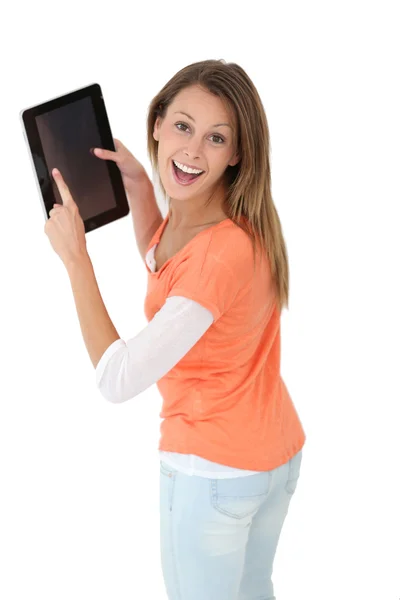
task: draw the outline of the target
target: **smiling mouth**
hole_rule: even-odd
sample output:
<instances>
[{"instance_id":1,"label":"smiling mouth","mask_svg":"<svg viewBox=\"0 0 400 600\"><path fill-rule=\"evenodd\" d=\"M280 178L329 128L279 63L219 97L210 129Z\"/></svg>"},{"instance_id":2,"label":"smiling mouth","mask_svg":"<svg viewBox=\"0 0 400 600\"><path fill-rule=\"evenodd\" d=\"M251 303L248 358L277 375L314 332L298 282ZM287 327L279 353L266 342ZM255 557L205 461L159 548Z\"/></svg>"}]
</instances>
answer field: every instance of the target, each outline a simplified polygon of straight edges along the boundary
<instances>
[{"instance_id":1,"label":"smiling mouth","mask_svg":"<svg viewBox=\"0 0 400 600\"><path fill-rule=\"evenodd\" d=\"M175 174L176 179L180 182L178 183L186 184L194 182L196 180L203 175L205 171L202 171L202 172L198 174L190 173L183 171L176 166L173 160L171 161L173 170Z\"/></svg>"}]
</instances>

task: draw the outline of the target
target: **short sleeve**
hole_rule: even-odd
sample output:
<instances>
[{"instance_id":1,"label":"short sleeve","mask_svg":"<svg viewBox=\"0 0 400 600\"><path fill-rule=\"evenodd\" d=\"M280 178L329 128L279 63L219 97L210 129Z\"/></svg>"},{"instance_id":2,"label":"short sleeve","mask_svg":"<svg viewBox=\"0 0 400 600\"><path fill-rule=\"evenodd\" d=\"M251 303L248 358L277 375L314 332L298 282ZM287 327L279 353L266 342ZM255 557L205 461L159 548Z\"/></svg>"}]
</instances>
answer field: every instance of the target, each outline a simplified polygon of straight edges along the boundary
<instances>
[{"instance_id":1,"label":"short sleeve","mask_svg":"<svg viewBox=\"0 0 400 600\"><path fill-rule=\"evenodd\" d=\"M230 256L228 260L223 256L223 252L218 253L206 248L202 250L198 246L176 266L171 278L171 286L167 297L182 296L189 298L202 305L212 313L215 322L232 306L240 290L247 284L249 279L248 268L241 257L235 262Z\"/></svg>"}]
</instances>

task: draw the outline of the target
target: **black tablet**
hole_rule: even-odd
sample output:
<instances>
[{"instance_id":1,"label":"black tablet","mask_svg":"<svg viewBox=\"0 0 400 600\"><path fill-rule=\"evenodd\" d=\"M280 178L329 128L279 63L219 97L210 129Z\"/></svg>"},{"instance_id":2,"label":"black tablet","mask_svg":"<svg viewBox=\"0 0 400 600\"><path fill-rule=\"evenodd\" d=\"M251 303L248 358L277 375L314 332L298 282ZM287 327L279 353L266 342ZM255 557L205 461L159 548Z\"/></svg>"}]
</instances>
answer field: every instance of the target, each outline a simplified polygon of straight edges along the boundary
<instances>
[{"instance_id":1,"label":"black tablet","mask_svg":"<svg viewBox=\"0 0 400 600\"><path fill-rule=\"evenodd\" d=\"M36 178L46 221L49 217L49 212L55 203L63 204L55 181L51 174L53 168L58 168L70 190L85 225L85 232L90 231L123 217L129 213L129 207L120 171L114 162L97 158L90 149L98 147L115 151L115 148L100 85L96 83L33 107L20 111L20 118Z\"/></svg>"}]
</instances>

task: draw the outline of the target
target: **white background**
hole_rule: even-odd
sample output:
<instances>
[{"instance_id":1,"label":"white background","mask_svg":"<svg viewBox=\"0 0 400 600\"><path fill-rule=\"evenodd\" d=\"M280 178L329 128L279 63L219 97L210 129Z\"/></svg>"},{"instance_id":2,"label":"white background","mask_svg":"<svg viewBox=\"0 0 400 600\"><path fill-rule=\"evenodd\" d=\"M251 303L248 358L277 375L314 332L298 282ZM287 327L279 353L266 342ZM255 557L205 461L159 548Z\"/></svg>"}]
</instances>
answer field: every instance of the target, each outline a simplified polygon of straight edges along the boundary
<instances>
[{"instance_id":1,"label":"white background","mask_svg":"<svg viewBox=\"0 0 400 600\"><path fill-rule=\"evenodd\" d=\"M399 2L218 2L145 4L71 2L63 5L41 1L7 6L2 13L1 36L1 338L0 471L0 599L5 600L126 600L134 598L166 599L159 556L159 467L158 450L161 401L156 385L122 406L108 403L96 388L94 371L83 341L67 272L44 234L44 218L18 115L20 110L98 81L102 87L112 130L149 170L146 148L146 113L151 99L174 73L189 63L214 57L241 64L253 80L261 94L270 127L273 197L282 223L290 262L290 306L282 315L282 373L307 434L302 473L279 543L273 578L277 600L377 600L396 600L400 597L399 518L399 324L399 157ZM147 324L143 309L148 276L137 249L130 216L88 234L87 243L105 305L121 337L128 340Z\"/></svg>"}]
</instances>

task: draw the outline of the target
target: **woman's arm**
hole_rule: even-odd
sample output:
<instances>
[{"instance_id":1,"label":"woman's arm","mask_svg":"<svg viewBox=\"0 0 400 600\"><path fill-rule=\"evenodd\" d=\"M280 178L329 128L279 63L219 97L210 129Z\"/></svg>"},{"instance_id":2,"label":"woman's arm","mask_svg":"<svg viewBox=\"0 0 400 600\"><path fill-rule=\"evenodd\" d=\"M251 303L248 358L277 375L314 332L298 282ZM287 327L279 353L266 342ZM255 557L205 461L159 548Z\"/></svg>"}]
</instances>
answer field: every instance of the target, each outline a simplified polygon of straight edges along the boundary
<instances>
[{"instance_id":1,"label":"woman's arm","mask_svg":"<svg viewBox=\"0 0 400 600\"><path fill-rule=\"evenodd\" d=\"M169 298L144 329L131 339L127 341L119 340L109 348L98 364L96 371L96 384L102 395L111 403L121 403L133 398L157 382L169 372L190 350L204 334L213 323L213 315L208 309L188 298L175 296Z\"/></svg>"},{"instance_id":2,"label":"woman's arm","mask_svg":"<svg viewBox=\"0 0 400 600\"><path fill-rule=\"evenodd\" d=\"M85 344L94 368L96 368L99 361L108 347L120 337L109 316L100 293L93 267L89 254L85 253L80 259L66 265L71 284L81 329Z\"/></svg>"},{"instance_id":3,"label":"woman's arm","mask_svg":"<svg viewBox=\"0 0 400 600\"><path fill-rule=\"evenodd\" d=\"M135 236L138 249L144 261L147 248L154 234L163 221L163 218L156 201L153 184L145 172L141 182L136 184L132 190L128 189L126 190L134 227Z\"/></svg>"}]
</instances>

